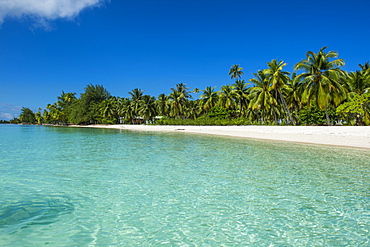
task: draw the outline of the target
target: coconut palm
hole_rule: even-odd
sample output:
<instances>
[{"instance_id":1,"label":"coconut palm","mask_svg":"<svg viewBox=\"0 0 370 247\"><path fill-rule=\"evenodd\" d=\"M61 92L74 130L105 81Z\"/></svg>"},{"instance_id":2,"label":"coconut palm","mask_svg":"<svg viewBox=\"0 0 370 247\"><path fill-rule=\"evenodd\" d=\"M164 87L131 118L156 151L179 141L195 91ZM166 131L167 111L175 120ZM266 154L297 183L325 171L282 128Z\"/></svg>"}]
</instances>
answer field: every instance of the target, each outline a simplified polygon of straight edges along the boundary
<instances>
[{"instance_id":1,"label":"coconut palm","mask_svg":"<svg viewBox=\"0 0 370 247\"><path fill-rule=\"evenodd\" d=\"M343 59L338 59L338 53L333 51L325 52L324 50L328 47L322 47L317 54L309 50L306 54L306 59L304 59L295 65L295 70L303 70L303 73L297 76L303 85L304 90L302 97L302 102L311 104L314 101L321 110L325 110L327 122L330 126L330 120L328 110L330 103L337 105L346 98L346 91L341 81L345 74L339 67L344 66L345 63ZM335 59L331 61L330 59Z\"/></svg>"},{"instance_id":2,"label":"coconut palm","mask_svg":"<svg viewBox=\"0 0 370 247\"><path fill-rule=\"evenodd\" d=\"M113 122L114 123L116 123L118 119L118 109L119 105L118 100L116 97L110 97L109 99L105 100L100 103L100 112L102 117Z\"/></svg>"},{"instance_id":3,"label":"coconut palm","mask_svg":"<svg viewBox=\"0 0 370 247\"><path fill-rule=\"evenodd\" d=\"M131 103L134 116L135 118L138 113L138 111L142 101L144 91L138 88L136 88L129 92L129 93L131 97Z\"/></svg>"},{"instance_id":4,"label":"coconut palm","mask_svg":"<svg viewBox=\"0 0 370 247\"><path fill-rule=\"evenodd\" d=\"M172 92L169 94L168 99L169 97L170 111L170 116L178 118L181 118L183 115L183 111L184 105L186 101L184 94L179 91L175 89L171 88Z\"/></svg>"},{"instance_id":5,"label":"coconut palm","mask_svg":"<svg viewBox=\"0 0 370 247\"><path fill-rule=\"evenodd\" d=\"M195 119L200 116L202 112L202 108L200 104L200 100L191 100L186 103L185 113L186 117L194 120Z\"/></svg>"},{"instance_id":6,"label":"coconut palm","mask_svg":"<svg viewBox=\"0 0 370 247\"><path fill-rule=\"evenodd\" d=\"M140 107L138 112L141 117L143 117L144 120L148 121L152 121L153 119L157 114L155 102L155 97L147 95L144 95L142 98L142 103Z\"/></svg>"},{"instance_id":7,"label":"coconut palm","mask_svg":"<svg viewBox=\"0 0 370 247\"><path fill-rule=\"evenodd\" d=\"M236 81L233 85L234 87L237 104L237 105L239 108L239 116L240 118L243 114L245 115L247 110L248 102L248 90L247 85L248 87L249 83L247 83L243 80L236 80Z\"/></svg>"},{"instance_id":8,"label":"coconut palm","mask_svg":"<svg viewBox=\"0 0 370 247\"><path fill-rule=\"evenodd\" d=\"M191 87L186 87L186 84L182 83L179 83L175 85L175 88L171 88L172 91L177 91L181 93L182 95L183 93L183 98L187 100L192 98L193 97L189 94L192 92L188 91L190 88Z\"/></svg>"},{"instance_id":9,"label":"coconut palm","mask_svg":"<svg viewBox=\"0 0 370 247\"><path fill-rule=\"evenodd\" d=\"M243 68L236 64L237 65L232 65L229 71L229 73L228 73L231 79L239 80L243 74Z\"/></svg>"},{"instance_id":10,"label":"coconut palm","mask_svg":"<svg viewBox=\"0 0 370 247\"><path fill-rule=\"evenodd\" d=\"M284 98L283 93L284 89L286 91L288 87L287 84L289 80L289 75L290 73L286 71L283 71L283 69L286 65L287 64L282 61L278 61L275 59L271 60L273 61L266 63L268 64L268 68L264 70L264 72L267 76L267 80L269 81L271 88L274 92L276 100L282 105L286 113L289 124L293 124L293 120L291 116L290 111Z\"/></svg>"},{"instance_id":11,"label":"coconut palm","mask_svg":"<svg viewBox=\"0 0 370 247\"><path fill-rule=\"evenodd\" d=\"M225 85L221 87L219 98L219 105L222 107L227 109L228 110L234 110L236 105L235 99L236 97L236 93L234 89L234 86L230 85Z\"/></svg>"},{"instance_id":12,"label":"coconut palm","mask_svg":"<svg viewBox=\"0 0 370 247\"><path fill-rule=\"evenodd\" d=\"M302 108L301 96L302 94L302 86L297 78L297 74L296 73L292 73L291 77L287 85L288 87L286 99L288 107L291 111L292 115L297 125L298 121L298 113Z\"/></svg>"},{"instance_id":13,"label":"coconut palm","mask_svg":"<svg viewBox=\"0 0 370 247\"><path fill-rule=\"evenodd\" d=\"M168 114L169 110L169 98L163 93L159 95L157 100L155 102L157 109L158 114L161 116L166 116Z\"/></svg>"},{"instance_id":14,"label":"coconut palm","mask_svg":"<svg viewBox=\"0 0 370 247\"><path fill-rule=\"evenodd\" d=\"M365 65L359 65L362 70L354 72L349 73L347 78L346 80L348 87L348 92L349 90L352 94L355 93L361 95L361 94L370 92L370 64L368 63L363 64Z\"/></svg>"},{"instance_id":15,"label":"coconut palm","mask_svg":"<svg viewBox=\"0 0 370 247\"><path fill-rule=\"evenodd\" d=\"M268 78L267 74L260 70L258 73L253 73L254 78L250 79L254 86L253 86L248 89L249 93L248 97L250 100L248 107L252 110L257 110L260 112L261 122L262 124L270 117L269 114L273 114L276 122L277 122L277 118L276 109L272 110L270 109L278 107L278 103L276 98L274 97L272 88L270 85L270 81Z\"/></svg>"},{"instance_id":16,"label":"coconut palm","mask_svg":"<svg viewBox=\"0 0 370 247\"><path fill-rule=\"evenodd\" d=\"M215 90L216 87L209 87L211 86L207 87L203 90L203 94L200 96L203 108L204 109L207 111L208 111L213 107L215 106L218 100L218 94Z\"/></svg>"}]
</instances>

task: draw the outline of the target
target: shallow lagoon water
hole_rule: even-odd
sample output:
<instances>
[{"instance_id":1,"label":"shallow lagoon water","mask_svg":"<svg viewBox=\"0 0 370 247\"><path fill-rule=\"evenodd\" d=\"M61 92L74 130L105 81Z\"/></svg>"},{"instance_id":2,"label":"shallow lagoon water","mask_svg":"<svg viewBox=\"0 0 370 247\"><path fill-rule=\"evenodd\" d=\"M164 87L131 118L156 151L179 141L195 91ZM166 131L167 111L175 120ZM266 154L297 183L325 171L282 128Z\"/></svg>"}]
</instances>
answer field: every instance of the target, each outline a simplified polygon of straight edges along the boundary
<instances>
[{"instance_id":1,"label":"shallow lagoon water","mask_svg":"<svg viewBox=\"0 0 370 247\"><path fill-rule=\"evenodd\" d=\"M1 140L0 151L0 246L164 246L370 246L370 154L368 150L321 146L175 133L161 133L129 132L121 130L2 125L0 129Z\"/></svg>"}]
</instances>

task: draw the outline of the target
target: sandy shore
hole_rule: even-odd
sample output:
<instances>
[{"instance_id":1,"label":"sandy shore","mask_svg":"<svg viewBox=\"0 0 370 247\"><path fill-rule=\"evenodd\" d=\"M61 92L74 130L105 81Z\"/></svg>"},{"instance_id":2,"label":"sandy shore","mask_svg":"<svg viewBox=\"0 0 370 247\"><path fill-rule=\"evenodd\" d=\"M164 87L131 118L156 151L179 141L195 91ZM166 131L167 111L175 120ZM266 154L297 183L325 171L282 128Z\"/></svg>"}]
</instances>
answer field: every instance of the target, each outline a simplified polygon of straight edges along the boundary
<instances>
[{"instance_id":1,"label":"sandy shore","mask_svg":"<svg viewBox=\"0 0 370 247\"><path fill-rule=\"evenodd\" d=\"M207 134L223 136L232 136L237 137L259 139L283 141L302 143L307 143L316 144L341 146L370 149L370 126L168 126L146 125L92 125L85 127L122 129L134 131L150 131L173 132L173 131L190 133Z\"/></svg>"}]
</instances>

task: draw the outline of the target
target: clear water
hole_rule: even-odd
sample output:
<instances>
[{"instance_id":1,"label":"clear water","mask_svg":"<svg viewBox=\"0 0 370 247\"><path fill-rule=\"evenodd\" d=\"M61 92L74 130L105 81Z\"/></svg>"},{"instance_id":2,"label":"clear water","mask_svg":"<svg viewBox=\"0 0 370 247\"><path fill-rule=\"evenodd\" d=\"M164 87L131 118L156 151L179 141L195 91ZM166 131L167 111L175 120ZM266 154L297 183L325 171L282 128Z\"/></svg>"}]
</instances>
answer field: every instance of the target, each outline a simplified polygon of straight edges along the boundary
<instances>
[{"instance_id":1,"label":"clear water","mask_svg":"<svg viewBox=\"0 0 370 247\"><path fill-rule=\"evenodd\" d=\"M370 246L370 152L365 150L217 137L175 133L139 133L116 130L0 125L0 246L232 246Z\"/></svg>"}]
</instances>

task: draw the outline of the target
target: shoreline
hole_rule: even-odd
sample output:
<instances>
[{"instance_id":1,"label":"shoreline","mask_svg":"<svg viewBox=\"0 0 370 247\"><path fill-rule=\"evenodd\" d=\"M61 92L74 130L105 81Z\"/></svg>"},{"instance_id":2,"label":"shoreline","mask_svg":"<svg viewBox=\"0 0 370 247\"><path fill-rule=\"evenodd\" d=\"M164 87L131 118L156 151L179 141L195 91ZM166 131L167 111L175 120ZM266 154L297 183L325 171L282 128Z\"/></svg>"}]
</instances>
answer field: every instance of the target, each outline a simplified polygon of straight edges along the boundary
<instances>
[{"instance_id":1,"label":"shoreline","mask_svg":"<svg viewBox=\"0 0 370 247\"><path fill-rule=\"evenodd\" d=\"M194 126L160 125L120 125L100 125L78 126L71 126L74 127L99 128L119 129L121 130L155 132L178 132L215 135L220 136L225 136L255 139L290 142L311 144L337 146L357 148L366 149L370 149L370 126L262 126L253 125L243 126Z\"/></svg>"}]
</instances>

